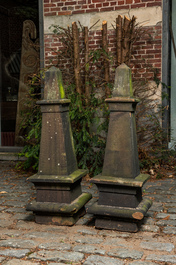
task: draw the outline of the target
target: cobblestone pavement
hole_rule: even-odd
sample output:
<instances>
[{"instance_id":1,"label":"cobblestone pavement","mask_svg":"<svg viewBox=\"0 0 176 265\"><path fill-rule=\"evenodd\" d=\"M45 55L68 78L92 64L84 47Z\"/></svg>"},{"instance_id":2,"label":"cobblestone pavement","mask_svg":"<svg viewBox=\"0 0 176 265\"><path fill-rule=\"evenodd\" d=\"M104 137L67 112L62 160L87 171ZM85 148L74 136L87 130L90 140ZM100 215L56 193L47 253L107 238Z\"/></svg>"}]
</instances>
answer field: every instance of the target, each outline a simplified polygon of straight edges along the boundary
<instances>
[{"instance_id":1,"label":"cobblestone pavement","mask_svg":"<svg viewBox=\"0 0 176 265\"><path fill-rule=\"evenodd\" d=\"M63 264L86 265L101 265L105 264L112 265L133 265L176 264L176 176L171 176L165 179L146 183L144 189L144 195L153 199L153 205L148 212L138 233L127 233L108 230L96 230L92 224L87 224L92 216L87 214L82 218L73 227L45 225L35 224L32 212L27 212L25 207L27 203L35 197L35 190L32 184L27 181L26 175L19 175L12 170L15 164L0 161L0 260L0 264L5 265L59 265ZM98 195L96 187L88 182L82 182L82 190L93 193L93 198L87 205L88 208Z\"/></svg>"}]
</instances>

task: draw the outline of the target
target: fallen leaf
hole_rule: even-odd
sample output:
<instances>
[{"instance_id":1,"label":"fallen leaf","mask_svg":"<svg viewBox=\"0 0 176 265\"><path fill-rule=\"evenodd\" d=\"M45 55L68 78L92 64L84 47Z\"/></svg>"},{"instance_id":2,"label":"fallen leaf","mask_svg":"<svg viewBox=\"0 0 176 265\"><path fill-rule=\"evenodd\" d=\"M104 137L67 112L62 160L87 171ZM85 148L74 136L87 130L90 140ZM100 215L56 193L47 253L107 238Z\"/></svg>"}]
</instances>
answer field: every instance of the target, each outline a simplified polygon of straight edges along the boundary
<instances>
[{"instance_id":1,"label":"fallen leaf","mask_svg":"<svg viewBox=\"0 0 176 265\"><path fill-rule=\"evenodd\" d=\"M167 216L161 220L169 220L170 219L170 215Z\"/></svg>"}]
</instances>

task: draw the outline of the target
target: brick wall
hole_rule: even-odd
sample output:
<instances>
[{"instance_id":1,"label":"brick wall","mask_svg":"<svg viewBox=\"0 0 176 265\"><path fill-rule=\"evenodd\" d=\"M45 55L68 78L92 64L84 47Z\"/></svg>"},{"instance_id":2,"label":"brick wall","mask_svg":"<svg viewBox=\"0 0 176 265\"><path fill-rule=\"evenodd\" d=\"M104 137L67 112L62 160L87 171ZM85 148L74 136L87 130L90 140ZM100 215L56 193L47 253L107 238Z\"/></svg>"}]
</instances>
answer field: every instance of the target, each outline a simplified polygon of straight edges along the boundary
<instances>
[{"instance_id":1,"label":"brick wall","mask_svg":"<svg viewBox=\"0 0 176 265\"><path fill-rule=\"evenodd\" d=\"M151 80L154 78L154 74L157 73L157 77L160 78L161 76L161 44L162 34L161 30L162 28L161 21L155 25L145 26L140 27L139 33L137 38L133 46L132 57L130 67L131 65L134 80ZM97 12L104 12L113 11L121 9L127 9L146 8L146 13L148 7L161 6L162 0L118 0L114 1L110 0L79 0L75 1L55 0L44 0L44 16L50 16L69 15L73 14L73 22L74 20L74 14L81 13ZM45 34L45 60L46 66L52 64L57 65L58 63L57 50L62 49L62 45L57 36L50 34ZM90 31L89 38L89 46L90 50L101 48L101 28L100 30ZM108 48L111 55L115 58L116 47L115 34L115 30L111 29L108 32ZM71 65L69 60L62 59L59 63L59 67L65 71L71 71ZM116 63L115 61L111 68L116 67Z\"/></svg>"},{"instance_id":2,"label":"brick wall","mask_svg":"<svg viewBox=\"0 0 176 265\"><path fill-rule=\"evenodd\" d=\"M101 12L114 11L123 9L144 8L156 6L161 6L162 4L162 0L109 0L78 0L74 1L58 0L44 0L44 10L45 16L67 15L78 14L94 12Z\"/></svg>"}]
</instances>

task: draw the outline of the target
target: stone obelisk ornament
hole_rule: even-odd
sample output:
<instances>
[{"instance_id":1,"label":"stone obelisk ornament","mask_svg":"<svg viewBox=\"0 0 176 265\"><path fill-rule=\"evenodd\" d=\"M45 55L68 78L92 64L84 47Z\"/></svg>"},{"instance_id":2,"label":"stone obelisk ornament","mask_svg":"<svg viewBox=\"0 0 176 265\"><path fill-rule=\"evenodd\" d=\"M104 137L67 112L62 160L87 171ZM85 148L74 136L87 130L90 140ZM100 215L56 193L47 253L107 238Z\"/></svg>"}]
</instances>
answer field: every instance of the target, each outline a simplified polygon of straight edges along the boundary
<instances>
[{"instance_id":1,"label":"stone obelisk ornament","mask_svg":"<svg viewBox=\"0 0 176 265\"><path fill-rule=\"evenodd\" d=\"M105 100L109 104L110 116L104 162L102 174L95 177L90 181L98 186L99 196L98 202L94 203L89 209L89 212L94 214L95 218L95 227L99 228L112 229L123 231L136 232L142 219L152 203L149 199L142 200L142 187L149 177L147 174L140 174L138 155L135 116L135 110L138 100L133 97L132 81L130 68L123 64L116 68L116 70L114 87L111 98Z\"/></svg>"},{"instance_id":2,"label":"stone obelisk ornament","mask_svg":"<svg viewBox=\"0 0 176 265\"><path fill-rule=\"evenodd\" d=\"M80 184L83 176L85 176L87 172L86 170L81 170L77 168L77 163L75 154L72 134L69 116L69 108L70 100L65 98L65 94L62 81L62 76L60 70L52 66L47 72L46 70L45 80L44 99L37 103L41 105L42 119L42 129L38 173L35 175L30 177L29 180L35 185L36 191L36 200L32 202L27 206L27 210L32 210L35 215L35 220L37 223L41 223L61 225L72 225L85 213L85 209L84 205L91 199L91 194L87 193L82 193Z\"/></svg>"}]
</instances>

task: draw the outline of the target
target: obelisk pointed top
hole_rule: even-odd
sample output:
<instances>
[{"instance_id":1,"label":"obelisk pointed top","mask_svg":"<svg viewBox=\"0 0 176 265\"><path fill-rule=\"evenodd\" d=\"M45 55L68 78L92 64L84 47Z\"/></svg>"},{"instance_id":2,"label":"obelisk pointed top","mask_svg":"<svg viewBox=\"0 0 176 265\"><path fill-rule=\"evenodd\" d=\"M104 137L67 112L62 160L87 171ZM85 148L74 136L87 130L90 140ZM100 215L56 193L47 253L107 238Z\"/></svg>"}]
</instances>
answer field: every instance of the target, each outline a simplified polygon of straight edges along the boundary
<instances>
[{"instance_id":1,"label":"obelisk pointed top","mask_svg":"<svg viewBox=\"0 0 176 265\"><path fill-rule=\"evenodd\" d=\"M45 82L44 95L44 99L47 100L57 100L64 99L65 97L65 93L63 85L62 76L62 75L61 71L57 68L53 66L47 70L45 74Z\"/></svg>"},{"instance_id":2,"label":"obelisk pointed top","mask_svg":"<svg viewBox=\"0 0 176 265\"><path fill-rule=\"evenodd\" d=\"M112 97L133 97L132 79L131 74L131 70L127 65L123 63L124 64L122 64L116 68L115 77L115 81L113 90L112 95Z\"/></svg>"}]
</instances>

